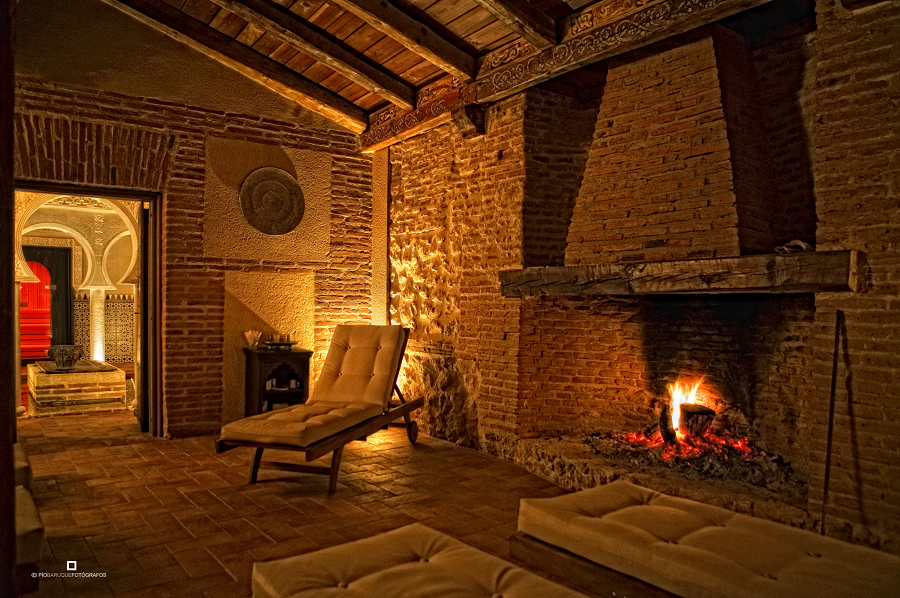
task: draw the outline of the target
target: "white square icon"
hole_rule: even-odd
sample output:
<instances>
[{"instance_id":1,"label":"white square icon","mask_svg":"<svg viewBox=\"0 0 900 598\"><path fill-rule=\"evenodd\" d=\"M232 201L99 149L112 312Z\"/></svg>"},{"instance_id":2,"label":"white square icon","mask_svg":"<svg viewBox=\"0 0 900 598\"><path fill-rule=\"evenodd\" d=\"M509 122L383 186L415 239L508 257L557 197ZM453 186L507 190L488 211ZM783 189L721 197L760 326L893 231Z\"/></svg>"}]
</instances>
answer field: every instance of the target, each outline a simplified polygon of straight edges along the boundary
<instances>
[{"instance_id":1,"label":"white square icon","mask_svg":"<svg viewBox=\"0 0 900 598\"><path fill-rule=\"evenodd\" d=\"M77 569L77 561L67 561L67 571L76 571Z\"/></svg>"}]
</instances>

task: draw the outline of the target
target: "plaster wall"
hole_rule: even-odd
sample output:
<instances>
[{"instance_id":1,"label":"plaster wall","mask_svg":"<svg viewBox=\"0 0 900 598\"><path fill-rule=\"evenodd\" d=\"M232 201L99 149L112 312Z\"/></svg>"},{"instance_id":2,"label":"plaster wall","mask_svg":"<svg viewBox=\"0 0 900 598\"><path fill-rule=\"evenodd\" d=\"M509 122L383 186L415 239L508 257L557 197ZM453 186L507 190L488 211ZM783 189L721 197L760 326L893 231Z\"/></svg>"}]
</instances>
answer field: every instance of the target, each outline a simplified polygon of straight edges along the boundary
<instances>
[{"instance_id":1,"label":"plaster wall","mask_svg":"<svg viewBox=\"0 0 900 598\"><path fill-rule=\"evenodd\" d=\"M290 333L293 340L299 341L299 347L313 349L315 340L314 311L315 298L313 273L296 272L279 273L265 272L244 272L233 271L225 273L224 364L224 393L222 418L223 424L244 417L245 358L242 348L247 346L243 331L256 330L263 332L263 340L271 333Z\"/></svg>"},{"instance_id":2,"label":"plaster wall","mask_svg":"<svg viewBox=\"0 0 900 598\"><path fill-rule=\"evenodd\" d=\"M204 253L209 256L245 260L287 260L301 262L322 262L327 258L330 237L331 183L332 157L324 152L282 148L275 145L210 136L207 140L204 224ZM298 181L303 192L305 208L302 220L294 230L279 236L264 234L250 225L242 213L239 192L244 179L252 172L263 167L277 167L287 172Z\"/></svg>"}]
</instances>

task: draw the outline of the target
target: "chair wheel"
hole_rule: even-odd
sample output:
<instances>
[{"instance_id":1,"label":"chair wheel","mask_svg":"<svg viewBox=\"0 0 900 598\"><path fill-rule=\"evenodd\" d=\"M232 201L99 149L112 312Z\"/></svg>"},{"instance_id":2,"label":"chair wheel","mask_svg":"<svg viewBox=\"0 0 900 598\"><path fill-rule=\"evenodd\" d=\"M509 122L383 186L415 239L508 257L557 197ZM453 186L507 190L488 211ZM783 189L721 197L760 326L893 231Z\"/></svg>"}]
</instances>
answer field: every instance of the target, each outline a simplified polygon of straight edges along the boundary
<instances>
[{"instance_id":1,"label":"chair wheel","mask_svg":"<svg viewBox=\"0 0 900 598\"><path fill-rule=\"evenodd\" d=\"M411 421L407 426L407 433L409 440L411 444L415 444L417 439L418 433L418 427L417 422Z\"/></svg>"}]
</instances>

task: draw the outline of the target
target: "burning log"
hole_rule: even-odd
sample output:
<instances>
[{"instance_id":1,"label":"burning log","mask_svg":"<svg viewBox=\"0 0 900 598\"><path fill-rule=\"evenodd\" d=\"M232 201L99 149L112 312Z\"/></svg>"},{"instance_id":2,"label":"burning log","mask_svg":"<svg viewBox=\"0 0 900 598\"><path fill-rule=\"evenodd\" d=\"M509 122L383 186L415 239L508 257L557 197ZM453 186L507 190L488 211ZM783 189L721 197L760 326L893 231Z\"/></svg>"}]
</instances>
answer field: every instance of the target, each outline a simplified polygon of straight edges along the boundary
<instances>
[{"instance_id":1,"label":"burning log","mask_svg":"<svg viewBox=\"0 0 900 598\"><path fill-rule=\"evenodd\" d=\"M716 415L715 411L707 407L696 404L686 403L681 405L679 429L684 435L701 436L710 426Z\"/></svg>"},{"instance_id":2,"label":"burning log","mask_svg":"<svg viewBox=\"0 0 900 598\"><path fill-rule=\"evenodd\" d=\"M668 404L663 407L659 420L659 431L664 441L671 444L677 441L677 435L672 420L672 406Z\"/></svg>"}]
</instances>

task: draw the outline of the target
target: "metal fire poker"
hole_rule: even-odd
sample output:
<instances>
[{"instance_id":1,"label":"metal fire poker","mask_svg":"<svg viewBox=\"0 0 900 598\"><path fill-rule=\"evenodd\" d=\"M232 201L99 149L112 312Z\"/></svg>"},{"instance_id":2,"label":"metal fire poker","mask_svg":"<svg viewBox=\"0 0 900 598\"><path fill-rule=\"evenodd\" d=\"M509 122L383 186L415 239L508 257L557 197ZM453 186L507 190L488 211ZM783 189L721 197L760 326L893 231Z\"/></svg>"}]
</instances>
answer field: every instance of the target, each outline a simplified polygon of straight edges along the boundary
<instances>
[{"instance_id":1,"label":"metal fire poker","mask_svg":"<svg viewBox=\"0 0 900 598\"><path fill-rule=\"evenodd\" d=\"M835 336L833 356L828 427L826 451L825 471L823 501L820 533L825 536L826 528L826 517L828 504L831 462L834 421L836 397L836 389L841 332L844 321L844 313L839 308L836 312L835 331Z\"/></svg>"}]
</instances>

